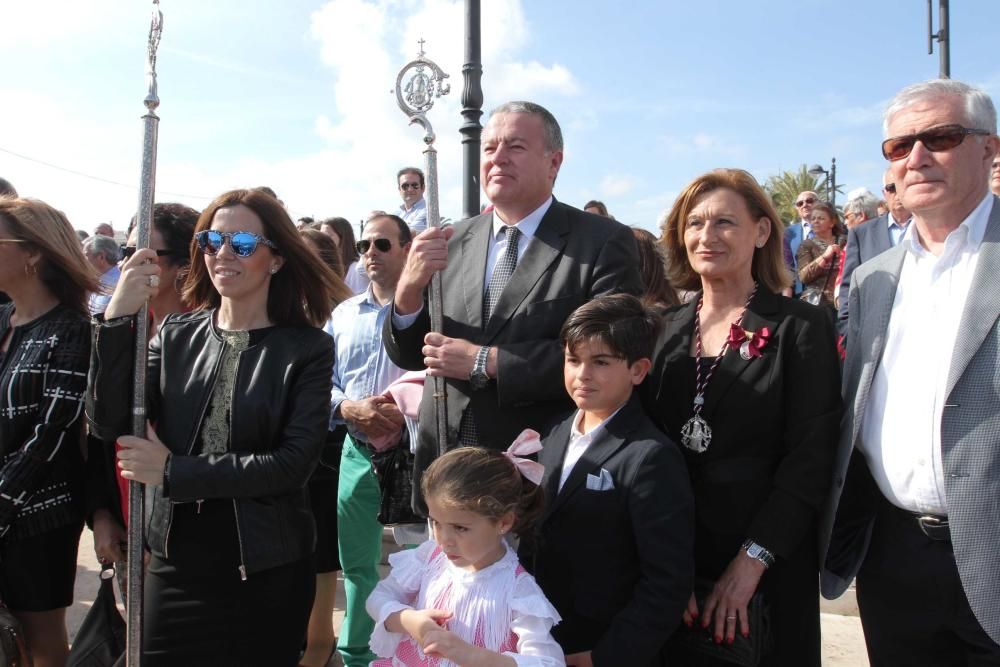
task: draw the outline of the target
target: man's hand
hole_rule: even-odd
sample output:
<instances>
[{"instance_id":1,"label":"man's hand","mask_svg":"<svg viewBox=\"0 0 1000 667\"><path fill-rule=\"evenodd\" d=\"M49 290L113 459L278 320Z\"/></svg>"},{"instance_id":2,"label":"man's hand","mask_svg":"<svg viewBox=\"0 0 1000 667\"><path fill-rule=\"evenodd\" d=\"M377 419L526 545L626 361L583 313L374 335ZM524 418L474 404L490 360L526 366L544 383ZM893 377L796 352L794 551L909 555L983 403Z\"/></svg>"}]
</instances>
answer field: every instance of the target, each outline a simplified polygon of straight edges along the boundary
<instances>
[{"instance_id":1,"label":"man's hand","mask_svg":"<svg viewBox=\"0 0 1000 667\"><path fill-rule=\"evenodd\" d=\"M448 258L447 243L455 231L451 226L444 228L429 228L420 233L414 238L403 269L396 287L394 296L395 312L400 315L409 315L420 310L423 305L423 291L430 281L433 274L446 268Z\"/></svg>"},{"instance_id":2,"label":"man's hand","mask_svg":"<svg viewBox=\"0 0 1000 667\"><path fill-rule=\"evenodd\" d=\"M425 346L421 349L428 375L446 377L464 380L468 380L480 347L464 339L450 338L435 332L430 332L424 338ZM487 374L493 379L496 375L496 353L495 348L491 348L487 363Z\"/></svg>"},{"instance_id":3,"label":"man's hand","mask_svg":"<svg viewBox=\"0 0 1000 667\"><path fill-rule=\"evenodd\" d=\"M391 399L384 396L373 396L356 401L343 400L339 405L342 418L368 438L372 439L396 433L404 426L405 420L398 407Z\"/></svg>"}]
</instances>

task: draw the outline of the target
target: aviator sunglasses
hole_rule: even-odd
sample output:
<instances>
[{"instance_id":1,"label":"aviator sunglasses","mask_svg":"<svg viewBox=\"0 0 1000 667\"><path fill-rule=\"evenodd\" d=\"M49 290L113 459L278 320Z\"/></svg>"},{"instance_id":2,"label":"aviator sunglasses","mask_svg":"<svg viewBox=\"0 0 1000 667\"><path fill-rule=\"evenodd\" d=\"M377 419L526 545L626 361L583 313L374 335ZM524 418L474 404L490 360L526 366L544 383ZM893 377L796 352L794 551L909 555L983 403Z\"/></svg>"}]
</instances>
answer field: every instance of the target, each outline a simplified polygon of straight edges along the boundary
<instances>
[{"instance_id":1,"label":"aviator sunglasses","mask_svg":"<svg viewBox=\"0 0 1000 667\"><path fill-rule=\"evenodd\" d=\"M421 188L420 183L410 182L405 182L400 184L400 188L405 191L411 189L416 190Z\"/></svg>"},{"instance_id":2,"label":"aviator sunglasses","mask_svg":"<svg viewBox=\"0 0 1000 667\"><path fill-rule=\"evenodd\" d=\"M378 238L373 240L365 239L356 242L355 249L362 255L368 252L373 245L380 253L386 253L390 251L392 247L392 244L390 240L385 238Z\"/></svg>"},{"instance_id":3,"label":"aviator sunglasses","mask_svg":"<svg viewBox=\"0 0 1000 667\"><path fill-rule=\"evenodd\" d=\"M795 207L801 207L807 204L815 204L817 201L817 199L813 197L808 197L802 200L794 202Z\"/></svg>"},{"instance_id":4,"label":"aviator sunglasses","mask_svg":"<svg viewBox=\"0 0 1000 667\"><path fill-rule=\"evenodd\" d=\"M921 142L928 151L935 152L941 152L953 149L961 144L967 135L978 135L989 136L991 132L984 130L966 128L956 124L950 124L926 130L918 133L890 138L885 140L882 144L882 153L887 160L894 161L904 159L909 156L917 141Z\"/></svg>"},{"instance_id":5,"label":"aviator sunglasses","mask_svg":"<svg viewBox=\"0 0 1000 667\"><path fill-rule=\"evenodd\" d=\"M265 238L254 233L246 231L230 232L222 232L214 230L204 230L197 232L194 236L202 252L208 255L215 255L221 250L224 243L228 240L230 248L237 256L244 258L253 255L261 243L276 251L277 245Z\"/></svg>"}]
</instances>

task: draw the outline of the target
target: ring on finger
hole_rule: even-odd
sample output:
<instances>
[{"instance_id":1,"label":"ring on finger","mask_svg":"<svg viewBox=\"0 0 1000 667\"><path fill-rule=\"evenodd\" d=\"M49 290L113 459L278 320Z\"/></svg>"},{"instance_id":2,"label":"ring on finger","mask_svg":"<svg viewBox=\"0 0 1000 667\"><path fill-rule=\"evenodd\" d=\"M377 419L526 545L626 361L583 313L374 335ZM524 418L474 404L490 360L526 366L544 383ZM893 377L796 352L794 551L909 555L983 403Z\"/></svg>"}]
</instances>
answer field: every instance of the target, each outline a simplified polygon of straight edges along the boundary
<instances>
[{"instance_id":1,"label":"ring on finger","mask_svg":"<svg viewBox=\"0 0 1000 667\"><path fill-rule=\"evenodd\" d=\"M158 287L159 283L159 276L155 275L150 275L148 278L148 285L153 288Z\"/></svg>"},{"instance_id":2,"label":"ring on finger","mask_svg":"<svg viewBox=\"0 0 1000 667\"><path fill-rule=\"evenodd\" d=\"M735 621L737 617L734 615L730 616L727 616L726 619L728 621Z\"/></svg>"}]
</instances>

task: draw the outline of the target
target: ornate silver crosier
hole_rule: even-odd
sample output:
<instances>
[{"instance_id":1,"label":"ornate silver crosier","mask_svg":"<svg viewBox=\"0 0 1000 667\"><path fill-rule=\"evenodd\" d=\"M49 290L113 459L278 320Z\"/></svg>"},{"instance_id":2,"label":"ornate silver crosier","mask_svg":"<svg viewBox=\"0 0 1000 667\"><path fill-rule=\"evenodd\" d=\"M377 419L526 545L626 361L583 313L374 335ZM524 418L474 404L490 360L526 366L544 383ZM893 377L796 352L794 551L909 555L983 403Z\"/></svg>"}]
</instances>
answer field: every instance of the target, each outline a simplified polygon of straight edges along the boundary
<instances>
[{"instance_id":1,"label":"ornate silver crosier","mask_svg":"<svg viewBox=\"0 0 1000 667\"><path fill-rule=\"evenodd\" d=\"M450 92L450 85L444 82L449 77L437 64L425 57L424 47L425 41L420 39L418 57L403 66L396 78L395 93L399 107L407 116L411 125L418 124L424 129L426 198L428 228L440 227L439 201L438 196L437 153L434 147L435 134L426 114L433 106L434 100ZM435 376L433 380L435 404L438 454L444 454L448 448L447 402L446 386L443 378ZM443 321L443 305L441 273L434 274L431 280L429 301L428 305L432 331L441 333Z\"/></svg>"}]
</instances>

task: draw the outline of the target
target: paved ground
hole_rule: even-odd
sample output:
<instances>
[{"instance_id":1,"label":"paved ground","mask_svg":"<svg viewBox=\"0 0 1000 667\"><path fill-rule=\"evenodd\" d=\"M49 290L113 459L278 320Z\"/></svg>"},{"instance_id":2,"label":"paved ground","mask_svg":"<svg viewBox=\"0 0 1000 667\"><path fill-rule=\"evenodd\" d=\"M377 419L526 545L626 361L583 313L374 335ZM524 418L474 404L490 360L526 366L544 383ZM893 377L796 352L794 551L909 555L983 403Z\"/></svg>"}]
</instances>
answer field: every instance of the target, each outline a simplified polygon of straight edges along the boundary
<instances>
[{"instance_id":1,"label":"paved ground","mask_svg":"<svg viewBox=\"0 0 1000 667\"><path fill-rule=\"evenodd\" d=\"M833 602L822 601L821 616L823 639L823 666L828 667L868 667L856 604L852 589L848 594ZM99 567L93 552L93 539L88 529L84 531L79 550L75 603L68 611L69 632L71 641L97 593ZM338 586L338 599L334 618L335 626L339 628L343 615L343 583Z\"/></svg>"}]
</instances>

